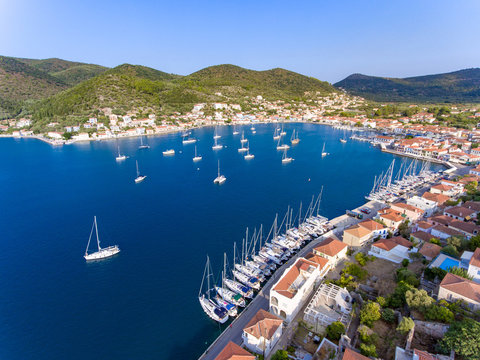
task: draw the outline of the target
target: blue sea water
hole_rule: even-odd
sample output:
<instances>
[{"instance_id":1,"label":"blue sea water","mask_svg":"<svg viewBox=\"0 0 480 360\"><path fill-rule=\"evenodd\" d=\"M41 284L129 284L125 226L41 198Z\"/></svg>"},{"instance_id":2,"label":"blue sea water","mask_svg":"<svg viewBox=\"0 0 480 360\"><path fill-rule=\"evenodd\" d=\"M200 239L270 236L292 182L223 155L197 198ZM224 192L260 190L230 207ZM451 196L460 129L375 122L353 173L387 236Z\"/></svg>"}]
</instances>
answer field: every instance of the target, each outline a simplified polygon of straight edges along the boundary
<instances>
[{"instance_id":1,"label":"blue sea water","mask_svg":"<svg viewBox=\"0 0 480 360\"><path fill-rule=\"evenodd\" d=\"M193 130L202 162L193 163L194 144L182 145L180 133L147 138L151 149L138 151L139 139L125 139L118 142L121 150L131 157L121 164L115 161L117 141L92 142L57 147L32 139L0 139L0 187L2 191L0 209L0 358L12 360L141 359L196 359L222 329L204 314L197 300L206 255L209 254L216 274L220 271L224 251L231 257L234 241L240 243L246 227L270 226L277 212L284 214L288 205L298 207L301 200L305 207L324 185L321 213L330 218L343 214L345 210L361 205L372 185L374 176L387 168L393 156L372 148L369 144L349 140L346 144L339 143L344 132L314 124L286 124L287 140L295 127L302 141L288 152L296 160L283 166L273 138L274 125L256 125L257 133L253 135L248 125L243 128L255 158L247 162L237 151L241 137L232 135L233 127L219 127L220 143L226 146L223 150L212 152L213 128ZM119 244L122 252L113 258L98 263L85 263L83 257L94 215L98 218L100 237L103 245ZM228 179L221 187L212 184L217 172L217 158L221 163L221 171ZM142 173L148 176L144 183L134 184L136 159ZM162 151L171 147L178 151L174 157L163 157ZM323 159L320 155L324 141L329 155Z\"/></svg>"}]
</instances>

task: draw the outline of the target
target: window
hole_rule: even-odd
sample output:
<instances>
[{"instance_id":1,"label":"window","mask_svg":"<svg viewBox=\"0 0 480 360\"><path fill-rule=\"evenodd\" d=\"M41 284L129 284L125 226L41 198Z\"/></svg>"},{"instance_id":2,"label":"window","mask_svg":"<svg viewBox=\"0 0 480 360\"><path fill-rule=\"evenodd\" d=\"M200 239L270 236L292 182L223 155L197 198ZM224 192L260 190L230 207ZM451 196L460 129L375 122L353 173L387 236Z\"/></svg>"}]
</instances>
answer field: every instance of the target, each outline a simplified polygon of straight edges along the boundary
<instances>
[{"instance_id":1,"label":"window","mask_svg":"<svg viewBox=\"0 0 480 360\"><path fill-rule=\"evenodd\" d=\"M280 312L280 316L284 318L285 320L287 317L287 316L285 312L286 311L281 310Z\"/></svg>"},{"instance_id":2,"label":"window","mask_svg":"<svg viewBox=\"0 0 480 360\"><path fill-rule=\"evenodd\" d=\"M277 298L272 296L271 299L271 304L278 306L278 300Z\"/></svg>"}]
</instances>

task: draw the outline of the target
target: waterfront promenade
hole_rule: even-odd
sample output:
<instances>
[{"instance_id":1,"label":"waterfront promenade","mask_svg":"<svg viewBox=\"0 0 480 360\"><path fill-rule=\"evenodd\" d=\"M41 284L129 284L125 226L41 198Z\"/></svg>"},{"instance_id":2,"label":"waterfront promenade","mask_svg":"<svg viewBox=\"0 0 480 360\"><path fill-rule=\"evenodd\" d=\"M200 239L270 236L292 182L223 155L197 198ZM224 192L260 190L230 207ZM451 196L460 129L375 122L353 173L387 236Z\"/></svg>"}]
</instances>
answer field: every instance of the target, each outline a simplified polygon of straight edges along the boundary
<instances>
[{"instance_id":1,"label":"waterfront promenade","mask_svg":"<svg viewBox=\"0 0 480 360\"><path fill-rule=\"evenodd\" d=\"M362 221L347 215L342 215L331 220L330 223L336 227L331 231L312 241L302 249L277 270L263 287L257 295L246 308L222 333L209 347L200 357L199 360L214 360L215 358L230 341L231 341L241 346L243 329L254 315L261 309L269 311L269 294L271 288L281 276L287 268L293 264L298 257L302 257L307 254L325 238L334 234L340 236L345 228ZM385 205L379 202L371 201L354 210L359 211L360 208L366 207L372 210L368 215L364 213L364 219L371 218Z\"/></svg>"}]
</instances>

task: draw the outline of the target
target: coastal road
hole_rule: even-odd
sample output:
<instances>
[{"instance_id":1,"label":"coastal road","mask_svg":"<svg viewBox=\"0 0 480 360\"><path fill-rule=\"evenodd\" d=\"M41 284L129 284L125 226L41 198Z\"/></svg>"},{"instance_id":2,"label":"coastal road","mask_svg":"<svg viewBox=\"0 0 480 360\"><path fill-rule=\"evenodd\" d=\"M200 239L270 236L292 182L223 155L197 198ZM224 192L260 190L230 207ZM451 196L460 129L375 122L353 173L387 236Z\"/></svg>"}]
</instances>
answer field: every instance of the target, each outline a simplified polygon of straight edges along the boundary
<instances>
[{"instance_id":1,"label":"coastal road","mask_svg":"<svg viewBox=\"0 0 480 360\"><path fill-rule=\"evenodd\" d=\"M243 329L254 315L261 309L269 311L269 294L272 287L281 276L287 268L291 266L298 257L302 257L306 255L324 239L332 234L332 233L339 237L342 233L344 228L348 227L361 221L361 220L346 215L342 215L329 222L337 228L312 241L308 244L295 255L279 268L275 272L272 276L246 308L223 332L209 347L198 360L214 360L227 344L231 341L239 345L242 345L242 337ZM378 210L385 206L381 203L370 201L370 202L358 208L368 207L372 210L370 214L364 214L364 219L372 218Z\"/></svg>"}]
</instances>

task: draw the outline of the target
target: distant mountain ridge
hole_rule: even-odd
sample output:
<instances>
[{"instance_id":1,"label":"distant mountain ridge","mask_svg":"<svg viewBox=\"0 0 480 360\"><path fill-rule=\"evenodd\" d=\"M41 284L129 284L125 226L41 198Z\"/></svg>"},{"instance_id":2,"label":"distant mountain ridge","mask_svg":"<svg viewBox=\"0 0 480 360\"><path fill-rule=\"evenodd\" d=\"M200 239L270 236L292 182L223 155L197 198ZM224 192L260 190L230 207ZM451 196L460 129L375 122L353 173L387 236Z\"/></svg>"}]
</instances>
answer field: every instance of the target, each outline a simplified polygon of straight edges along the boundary
<instances>
[{"instance_id":1,"label":"distant mountain ridge","mask_svg":"<svg viewBox=\"0 0 480 360\"><path fill-rule=\"evenodd\" d=\"M364 97L371 100L380 101L409 102L451 102L476 103L480 102L480 68L471 68L448 73L402 78L396 78L378 77L359 74L353 74L333 85L337 87L341 88L352 94Z\"/></svg>"}]
</instances>

